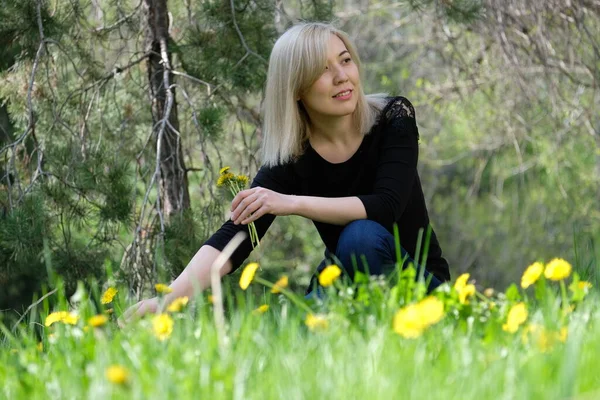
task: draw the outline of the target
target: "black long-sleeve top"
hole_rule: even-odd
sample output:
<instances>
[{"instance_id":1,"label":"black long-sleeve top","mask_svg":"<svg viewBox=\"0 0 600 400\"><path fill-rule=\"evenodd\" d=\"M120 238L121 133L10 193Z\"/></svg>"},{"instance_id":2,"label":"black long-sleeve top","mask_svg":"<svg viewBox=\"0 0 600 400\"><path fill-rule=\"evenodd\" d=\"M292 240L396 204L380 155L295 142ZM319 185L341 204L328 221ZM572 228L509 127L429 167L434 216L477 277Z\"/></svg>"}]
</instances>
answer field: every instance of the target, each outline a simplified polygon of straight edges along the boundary
<instances>
[{"instance_id":1,"label":"black long-sleeve top","mask_svg":"<svg viewBox=\"0 0 600 400\"><path fill-rule=\"evenodd\" d=\"M295 161L273 167L261 166L250 187L263 187L283 194L334 198L355 196L362 200L368 219L379 223L393 234L393 224L398 223L401 246L414 258L420 229L424 230L423 239L430 223L417 168L419 135L412 104L405 97L393 97L381 112L377 121L363 140L357 151L345 162L333 164L323 159L306 141L303 154ZM442 251L435 234L432 229L425 268L441 280L445 281L450 279L448 262L442 257ZM230 219L204 243L221 251L239 230L249 230L247 225L235 225ZM335 254L337 243L344 226L312 221L328 250ZM240 266L253 249L248 236L231 256L232 272ZM254 221L258 234L262 238L274 219L275 215L267 214ZM420 253L423 254L424 238Z\"/></svg>"}]
</instances>

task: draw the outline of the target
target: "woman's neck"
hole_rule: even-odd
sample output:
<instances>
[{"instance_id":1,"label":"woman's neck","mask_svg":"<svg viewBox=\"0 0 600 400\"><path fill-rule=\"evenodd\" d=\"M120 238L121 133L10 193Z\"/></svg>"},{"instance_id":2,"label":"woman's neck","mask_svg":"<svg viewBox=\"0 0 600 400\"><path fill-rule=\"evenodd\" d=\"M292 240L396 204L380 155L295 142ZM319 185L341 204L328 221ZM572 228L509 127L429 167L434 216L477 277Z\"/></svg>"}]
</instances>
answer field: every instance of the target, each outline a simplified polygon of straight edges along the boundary
<instances>
[{"instance_id":1,"label":"woman's neck","mask_svg":"<svg viewBox=\"0 0 600 400\"><path fill-rule=\"evenodd\" d=\"M320 143L324 143L336 145L346 145L355 141L360 136L360 131L355 127L352 115L348 115L338 118L329 118L326 120L312 120L310 126L310 138L311 144Z\"/></svg>"}]
</instances>

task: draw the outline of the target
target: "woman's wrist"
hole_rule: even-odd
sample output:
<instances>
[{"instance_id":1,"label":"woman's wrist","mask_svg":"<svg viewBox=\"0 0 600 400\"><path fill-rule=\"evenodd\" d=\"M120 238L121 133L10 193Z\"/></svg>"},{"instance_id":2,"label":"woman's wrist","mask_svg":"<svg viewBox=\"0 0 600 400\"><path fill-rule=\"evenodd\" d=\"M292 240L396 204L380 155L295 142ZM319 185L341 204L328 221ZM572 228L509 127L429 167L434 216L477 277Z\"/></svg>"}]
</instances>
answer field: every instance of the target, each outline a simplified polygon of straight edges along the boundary
<instances>
[{"instance_id":1,"label":"woman's wrist","mask_svg":"<svg viewBox=\"0 0 600 400\"><path fill-rule=\"evenodd\" d=\"M287 215L301 215L301 213L302 201L304 196L292 195L288 195L289 199L288 204L289 208L287 211Z\"/></svg>"}]
</instances>

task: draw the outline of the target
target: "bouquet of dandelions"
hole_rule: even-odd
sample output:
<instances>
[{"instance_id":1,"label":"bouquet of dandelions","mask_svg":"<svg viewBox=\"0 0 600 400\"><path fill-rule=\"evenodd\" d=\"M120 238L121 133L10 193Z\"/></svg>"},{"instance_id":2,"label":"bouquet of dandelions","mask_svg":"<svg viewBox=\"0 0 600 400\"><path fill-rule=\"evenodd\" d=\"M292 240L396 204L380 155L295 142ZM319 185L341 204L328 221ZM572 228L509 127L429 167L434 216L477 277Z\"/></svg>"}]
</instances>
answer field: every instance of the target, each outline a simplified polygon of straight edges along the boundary
<instances>
[{"instance_id":1,"label":"bouquet of dandelions","mask_svg":"<svg viewBox=\"0 0 600 400\"><path fill-rule=\"evenodd\" d=\"M230 171L230 167L227 166L220 169L220 175L217 182L217 187L228 189L234 198L239 192L245 189L249 181L249 177L245 175L237 175L231 172ZM260 244L259 239L254 222L250 222L248 225L249 229L250 237L253 248L256 248Z\"/></svg>"}]
</instances>

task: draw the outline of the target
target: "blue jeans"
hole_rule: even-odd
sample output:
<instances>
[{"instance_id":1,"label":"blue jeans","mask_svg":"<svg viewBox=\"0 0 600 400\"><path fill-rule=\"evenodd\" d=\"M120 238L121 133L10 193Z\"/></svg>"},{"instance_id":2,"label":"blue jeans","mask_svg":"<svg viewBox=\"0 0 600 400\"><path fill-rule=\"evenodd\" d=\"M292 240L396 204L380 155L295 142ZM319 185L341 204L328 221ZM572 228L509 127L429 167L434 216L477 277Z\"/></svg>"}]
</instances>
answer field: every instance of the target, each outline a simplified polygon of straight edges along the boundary
<instances>
[{"instance_id":1,"label":"blue jeans","mask_svg":"<svg viewBox=\"0 0 600 400\"><path fill-rule=\"evenodd\" d=\"M355 272L353 257L356 263L356 270L373 275L386 275L395 270L396 256L394 236L377 222L369 220L355 220L346 226L340 236L335 254L347 276L353 281ZM327 266L335 262L330 252L326 250L324 259L319 265L307 289L305 298L309 299L315 296L321 298L324 290L318 284L318 274ZM405 250L401 247L401 257L405 260L403 267L412 262L417 271L418 278L422 271L425 282L429 282L427 289L429 293L442 284L440 280L423 268L415 263ZM367 266L363 261L363 256L366 261Z\"/></svg>"}]
</instances>

